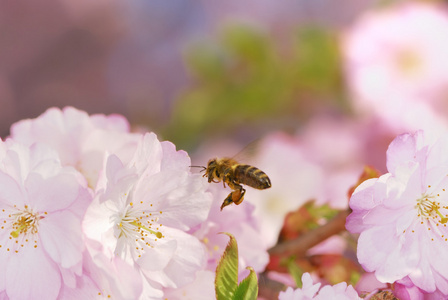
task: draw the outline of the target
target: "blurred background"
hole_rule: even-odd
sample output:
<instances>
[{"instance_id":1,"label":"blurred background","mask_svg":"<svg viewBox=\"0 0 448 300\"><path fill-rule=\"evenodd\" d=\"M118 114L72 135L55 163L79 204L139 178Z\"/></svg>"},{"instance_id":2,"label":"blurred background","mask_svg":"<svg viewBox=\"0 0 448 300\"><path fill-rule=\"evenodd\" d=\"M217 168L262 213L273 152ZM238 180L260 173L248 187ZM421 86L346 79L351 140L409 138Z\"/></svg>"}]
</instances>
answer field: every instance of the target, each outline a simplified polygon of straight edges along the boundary
<instances>
[{"instance_id":1,"label":"blurred background","mask_svg":"<svg viewBox=\"0 0 448 300\"><path fill-rule=\"evenodd\" d=\"M337 5L327 0L287 0L280 5L273 1L188 1L180 0L168 1L156 0L104 1L44 0L34 3L0 0L0 136L5 137L12 123L24 118L34 118L53 106L62 107L70 105L91 113L120 113L127 117L132 125L151 129L185 149L192 151L202 139L222 136L239 139L243 143L248 140L262 137L266 133L277 129L294 131L316 115L324 113L349 114L350 110L344 89L338 45L338 35L352 24L362 12L376 7L381 1L342 0Z\"/></svg>"}]
</instances>

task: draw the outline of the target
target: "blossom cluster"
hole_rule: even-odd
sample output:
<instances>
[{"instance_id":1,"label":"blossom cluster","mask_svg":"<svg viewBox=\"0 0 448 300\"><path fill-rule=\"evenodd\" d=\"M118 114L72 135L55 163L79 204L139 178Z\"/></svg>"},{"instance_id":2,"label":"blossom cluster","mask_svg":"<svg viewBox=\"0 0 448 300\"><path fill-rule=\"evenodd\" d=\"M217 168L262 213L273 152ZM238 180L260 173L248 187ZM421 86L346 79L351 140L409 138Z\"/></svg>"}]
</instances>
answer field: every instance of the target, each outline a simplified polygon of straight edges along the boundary
<instances>
[{"instance_id":1,"label":"blossom cluster","mask_svg":"<svg viewBox=\"0 0 448 300\"><path fill-rule=\"evenodd\" d=\"M123 116L90 115L71 107L60 110L52 107L36 119L23 120L11 125L11 136L0 142L0 252L0 295L6 299L148 299L181 298L214 299L214 269L226 245L216 237L217 232L235 230L237 235L251 237L241 254L240 263L245 268L249 263L259 272L263 270L268 260L266 248L262 241L257 221L253 217L250 203L236 214L225 212L233 218L228 222L219 215L220 191L209 190L209 184L201 175L190 171L190 159L186 151L178 151L171 142L159 141L154 133L131 133L129 124ZM198 293L197 285L202 287L201 298L194 295Z\"/></svg>"},{"instance_id":2,"label":"blossom cluster","mask_svg":"<svg viewBox=\"0 0 448 300\"><path fill-rule=\"evenodd\" d=\"M320 300L332 299L345 300L357 300L361 299L353 287L354 286L348 285L344 282L342 282L333 286L326 285L321 288L320 289L321 283L313 284L313 280L308 272L302 275L302 288L294 289L290 287L284 292L280 292L279 300L309 300L313 299Z\"/></svg>"},{"instance_id":3,"label":"blossom cluster","mask_svg":"<svg viewBox=\"0 0 448 300\"><path fill-rule=\"evenodd\" d=\"M367 180L357 187L350 200L350 206L353 211L347 219L346 227L350 232L359 234L357 255L359 262L367 272L373 272L379 281L385 283L395 283L395 288L401 299L415 299L423 297L422 295L432 295L439 299L448 298L448 256L446 252L448 233L447 225L448 217L448 140L448 134L439 135L421 131L411 134L404 134L399 136L391 143L387 152L387 173L379 177Z\"/></svg>"}]
</instances>

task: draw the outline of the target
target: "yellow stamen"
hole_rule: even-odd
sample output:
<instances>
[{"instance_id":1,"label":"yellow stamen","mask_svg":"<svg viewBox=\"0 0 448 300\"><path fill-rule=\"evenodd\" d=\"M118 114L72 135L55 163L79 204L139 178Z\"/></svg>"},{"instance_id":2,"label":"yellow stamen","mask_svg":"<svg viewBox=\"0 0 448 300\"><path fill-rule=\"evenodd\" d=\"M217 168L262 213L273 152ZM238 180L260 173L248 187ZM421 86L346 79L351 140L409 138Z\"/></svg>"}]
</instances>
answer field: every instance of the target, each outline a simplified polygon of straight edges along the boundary
<instances>
[{"instance_id":1,"label":"yellow stamen","mask_svg":"<svg viewBox=\"0 0 448 300\"><path fill-rule=\"evenodd\" d=\"M150 229L144 226L139 223L136 222L136 221L129 223L131 224L147 231L155 235L156 235L157 238L162 238L162 233L158 231L157 232Z\"/></svg>"}]
</instances>

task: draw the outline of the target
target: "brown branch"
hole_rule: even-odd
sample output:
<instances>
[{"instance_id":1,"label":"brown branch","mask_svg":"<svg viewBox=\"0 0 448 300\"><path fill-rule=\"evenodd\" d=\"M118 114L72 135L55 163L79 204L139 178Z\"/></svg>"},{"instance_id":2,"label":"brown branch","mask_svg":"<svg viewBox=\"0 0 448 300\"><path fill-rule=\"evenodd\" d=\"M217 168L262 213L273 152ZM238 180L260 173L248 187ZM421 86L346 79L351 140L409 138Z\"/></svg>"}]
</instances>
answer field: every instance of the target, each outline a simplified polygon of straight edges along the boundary
<instances>
[{"instance_id":1,"label":"brown branch","mask_svg":"<svg viewBox=\"0 0 448 300\"><path fill-rule=\"evenodd\" d=\"M350 210L346 210L340 212L331 220L327 223L309 232L300 236L293 240L286 241L276 245L268 250L269 254L280 255L278 254L287 255L291 255L293 254L297 257L304 257L307 250L323 241L328 238L345 230L345 223L347 217L351 211Z\"/></svg>"},{"instance_id":2,"label":"brown branch","mask_svg":"<svg viewBox=\"0 0 448 300\"><path fill-rule=\"evenodd\" d=\"M258 275L259 292L258 296L262 297L265 299L278 299L279 292L282 291L286 290L287 286L277 281L273 280L268 277L266 272L263 272Z\"/></svg>"}]
</instances>

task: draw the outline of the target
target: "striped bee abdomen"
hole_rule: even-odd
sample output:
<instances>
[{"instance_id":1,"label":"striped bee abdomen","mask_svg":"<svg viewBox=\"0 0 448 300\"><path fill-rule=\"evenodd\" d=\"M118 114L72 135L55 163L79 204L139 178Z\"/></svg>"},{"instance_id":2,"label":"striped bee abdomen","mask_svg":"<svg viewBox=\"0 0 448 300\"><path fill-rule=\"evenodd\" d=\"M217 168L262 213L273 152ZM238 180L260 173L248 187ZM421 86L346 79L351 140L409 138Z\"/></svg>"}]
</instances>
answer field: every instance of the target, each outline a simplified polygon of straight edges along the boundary
<instances>
[{"instance_id":1,"label":"striped bee abdomen","mask_svg":"<svg viewBox=\"0 0 448 300\"><path fill-rule=\"evenodd\" d=\"M266 189L271 187L271 183L269 178L264 172L257 168L249 165L239 164L234 168L234 177L239 183L244 184L257 189Z\"/></svg>"}]
</instances>

